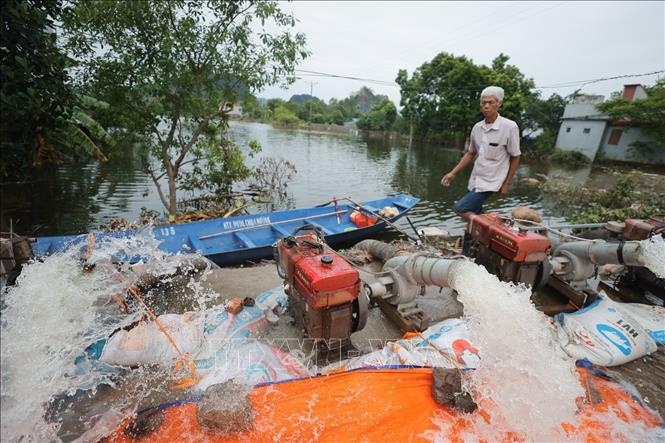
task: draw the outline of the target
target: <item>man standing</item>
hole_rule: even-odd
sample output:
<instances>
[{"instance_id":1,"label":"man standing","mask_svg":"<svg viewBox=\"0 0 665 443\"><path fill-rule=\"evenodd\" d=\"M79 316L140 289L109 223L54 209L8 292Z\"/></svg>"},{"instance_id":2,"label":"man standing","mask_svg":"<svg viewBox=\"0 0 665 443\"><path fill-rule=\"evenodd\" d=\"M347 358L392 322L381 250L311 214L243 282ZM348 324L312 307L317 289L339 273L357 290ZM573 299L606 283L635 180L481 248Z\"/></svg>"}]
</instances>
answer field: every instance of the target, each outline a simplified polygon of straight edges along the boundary
<instances>
[{"instance_id":1,"label":"man standing","mask_svg":"<svg viewBox=\"0 0 665 443\"><path fill-rule=\"evenodd\" d=\"M519 143L519 128L515 122L499 115L498 111L504 99L504 90L496 86L489 86L482 91L480 100L481 110L485 119L475 124L471 131L468 149L458 164L441 179L442 186L448 187L455 176L475 160L475 162L468 185L469 192L456 202L453 208L454 212L468 221L470 214L478 214L482 213L484 202L493 194L497 192L501 195L506 195L511 181L518 167L521 153Z\"/></svg>"}]
</instances>

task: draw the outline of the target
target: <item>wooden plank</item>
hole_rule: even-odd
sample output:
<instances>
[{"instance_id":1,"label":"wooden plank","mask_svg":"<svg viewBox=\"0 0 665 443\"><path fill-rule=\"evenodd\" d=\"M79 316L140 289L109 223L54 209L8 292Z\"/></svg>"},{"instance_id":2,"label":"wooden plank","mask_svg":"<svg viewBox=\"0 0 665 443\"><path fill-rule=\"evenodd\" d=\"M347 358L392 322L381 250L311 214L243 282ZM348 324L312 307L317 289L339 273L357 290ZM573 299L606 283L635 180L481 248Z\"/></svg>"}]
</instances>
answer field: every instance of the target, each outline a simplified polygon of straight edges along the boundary
<instances>
[{"instance_id":1,"label":"wooden plank","mask_svg":"<svg viewBox=\"0 0 665 443\"><path fill-rule=\"evenodd\" d=\"M547 285L561 294L568 298L573 306L581 308L590 302L595 298L596 294L595 292L589 290L584 292L578 291L574 289L568 284L556 276L555 275L551 275L547 283Z\"/></svg>"},{"instance_id":2,"label":"wooden plank","mask_svg":"<svg viewBox=\"0 0 665 443\"><path fill-rule=\"evenodd\" d=\"M430 320L425 313L422 313L419 323L409 318L405 318L397 311L396 307L387 302L380 297L375 297L371 300L376 302L387 317L394 322L394 324L398 326L402 332L422 332L429 327Z\"/></svg>"}]
</instances>

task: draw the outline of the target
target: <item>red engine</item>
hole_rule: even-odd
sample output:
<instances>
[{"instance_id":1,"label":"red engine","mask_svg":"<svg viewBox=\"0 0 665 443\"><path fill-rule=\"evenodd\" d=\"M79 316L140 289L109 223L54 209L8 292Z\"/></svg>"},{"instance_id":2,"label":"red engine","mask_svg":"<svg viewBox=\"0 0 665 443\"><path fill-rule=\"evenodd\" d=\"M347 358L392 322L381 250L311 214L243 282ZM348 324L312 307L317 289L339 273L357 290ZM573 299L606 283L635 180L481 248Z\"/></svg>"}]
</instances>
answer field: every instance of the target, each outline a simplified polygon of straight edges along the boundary
<instances>
[{"instance_id":1,"label":"red engine","mask_svg":"<svg viewBox=\"0 0 665 443\"><path fill-rule=\"evenodd\" d=\"M277 243L278 267L285 281L289 298L289 309L298 326L303 327L310 338L324 340L329 349L348 345L351 333L363 329L366 318L367 308L365 295L361 293L362 287L359 272L326 244L320 236L308 233L297 237L285 237Z\"/></svg>"},{"instance_id":2,"label":"red engine","mask_svg":"<svg viewBox=\"0 0 665 443\"><path fill-rule=\"evenodd\" d=\"M538 286L546 281L548 273L543 268L549 263L546 259L551 249L551 243L548 238L533 231L524 230L512 225L498 214L471 215L464 241L463 253L470 257L476 258L476 262L486 267L489 271L505 281L520 282L533 286Z\"/></svg>"},{"instance_id":3,"label":"red engine","mask_svg":"<svg viewBox=\"0 0 665 443\"><path fill-rule=\"evenodd\" d=\"M665 236L665 217L657 217L655 216L645 220L635 219L626 219L623 231L623 238L627 240L643 240L658 234Z\"/></svg>"}]
</instances>

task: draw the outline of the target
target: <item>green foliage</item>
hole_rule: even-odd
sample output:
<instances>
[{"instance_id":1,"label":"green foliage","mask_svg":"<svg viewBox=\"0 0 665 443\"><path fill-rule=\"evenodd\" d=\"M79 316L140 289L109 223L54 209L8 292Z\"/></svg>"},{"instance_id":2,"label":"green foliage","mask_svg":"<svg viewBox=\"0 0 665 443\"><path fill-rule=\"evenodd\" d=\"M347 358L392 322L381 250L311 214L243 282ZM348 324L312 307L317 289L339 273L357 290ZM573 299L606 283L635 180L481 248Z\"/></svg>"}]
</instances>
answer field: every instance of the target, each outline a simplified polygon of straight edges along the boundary
<instances>
[{"instance_id":1,"label":"green foliage","mask_svg":"<svg viewBox=\"0 0 665 443\"><path fill-rule=\"evenodd\" d=\"M533 139L525 140L522 144L521 149L523 158L530 160L544 159L552 155L555 151L555 146L557 133L547 129Z\"/></svg>"},{"instance_id":2,"label":"green foliage","mask_svg":"<svg viewBox=\"0 0 665 443\"><path fill-rule=\"evenodd\" d=\"M410 130L410 121L405 118L402 115L398 114L392 127L392 130L398 133L405 134L409 134Z\"/></svg>"},{"instance_id":3,"label":"green foliage","mask_svg":"<svg viewBox=\"0 0 665 443\"><path fill-rule=\"evenodd\" d=\"M359 129L379 131L389 131L394 123L397 116L397 112L394 104L389 99L385 99L378 104L366 114L361 116L357 123Z\"/></svg>"},{"instance_id":4,"label":"green foliage","mask_svg":"<svg viewBox=\"0 0 665 443\"><path fill-rule=\"evenodd\" d=\"M64 21L68 46L82 68L77 79L83 89L97 91L96 95L111 105L106 120L112 127L121 128L140 146L145 157L144 165L156 184L162 202L171 215L175 215L177 185L206 190L228 189L231 183L246 177L246 168L241 167L243 154L225 139L227 120L223 103L236 101L267 85L292 81L293 70L297 62L307 56L304 34L290 32L296 18L280 9L275 1L243 1L169 0L158 3L145 0L126 1L118 0L90 1L76 0L67 10ZM165 175L168 180L168 194L162 191L159 180ZM185 164L191 164L197 173L181 175Z\"/></svg>"},{"instance_id":5,"label":"green foliage","mask_svg":"<svg viewBox=\"0 0 665 443\"><path fill-rule=\"evenodd\" d=\"M605 190L592 189L560 183L546 183L541 186L542 191L551 196L567 209L567 218L572 223L600 223L613 220L622 221L628 218L644 218L665 213L665 202L659 192L643 190L640 192L636 191L636 181L628 175L619 174L616 184L612 188Z\"/></svg>"},{"instance_id":6,"label":"green foliage","mask_svg":"<svg viewBox=\"0 0 665 443\"><path fill-rule=\"evenodd\" d=\"M298 125L301 121L296 114L285 106L281 105L274 110L272 120L277 123L284 125Z\"/></svg>"},{"instance_id":7,"label":"green foliage","mask_svg":"<svg viewBox=\"0 0 665 443\"><path fill-rule=\"evenodd\" d=\"M180 190L195 191L202 189L210 189L214 194L219 196L230 193L235 182L249 178L252 171L245 164L245 157L240 147L227 138L222 138L218 141L211 138L204 138L201 143L197 144L192 154L194 159L190 169L182 171L178 178ZM262 149L257 141L251 141L249 153L251 157Z\"/></svg>"},{"instance_id":8,"label":"green foliage","mask_svg":"<svg viewBox=\"0 0 665 443\"><path fill-rule=\"evenodd\" d=\"M525 77L517 67L508 64L509 57L503 54L496 57L490 67L475 64L468 58L442 52L416 69L410 78L405 70L400 70L396 79L401 88L401 99L402 113L405 119L413 121L415 134L424 137L439 134L447 134L452 137L466 136L475 122L482 118L479 103L481 90L492 84L503 87L506 94L500 113L506 117L515 120L522 129L524 110L534 94L531 90L534 86L533 81Z\"/></svg>"},{"instance_id":9,"label":"green foliage","mask_svg":"<svg viewBox=\"0 0 665 443\"><path fill-rule=\"evenodd\" d=\"M8 0L2 3L2 15L0 55L1 59L0 128L0 176L4 179L24 179L29 173L31 168L46 163L60 161L63 154L59 148L54 146L50 134L65 127L76 99L68 82L67 59L57 45L55 22L59 17L62 2L55 0Z\"/></svg>"},{"instance_id":10,"label":"green foliage","mask_svg":"<svg viewBox=\"0 0 665 443\"><path fill-rule=\"evenodd\" d=\"M329 114L327 122L333 124L339 125L343 125L345 121L344 115L340 109L333 109L331 113Z\"/></svg>"},{"instance_id":11,"label":"green foliage","mask_svg":"<svg viewBox=\"0 0 665 443\"><path fill-rule=\"evenodd\" d=\"M516 66L508 64L510 57L501 52L492 62L491 67L481 66L480 69L484 76L486 83L502 87L505 92L505 97L500 110L501 115L516 122L522 131L525 126L524 117L525 111L529 102L533 101L535 84L533 80L525 77Z\"/></svg>"},{"instance_id":12,"label":"green foliage","mask_svg":"<svg viewBox=\"0 0 665 443\"><path fill-rule=\"evenodd\" d=\"M387 101L388 97L381 95L375 95L372 90L363 86L359 91L353 93L348 97L341 100L333 98L327 104L317 97L313 97L308 94L302 94L294 95L287 101L280 99L269 99L264 107L260 107L257 102L251 101L244 106L244 113L249 119L263 121L271 121L276 123L293 125L301 122L324 123L342 125L346 122L365 114L378 105ZM275 112L280 106L290 112L286 115L282 109L277 116ZM289 114L293 113L299 120L295 122Z\"/></svg>"},{"instance_id":13,"label":"green foliage","mask_svg":"<svg viewBox=\"0 0 665 443\"><path fill-rule=\"evenodd\" d=\"M661 79L652 87L647 89L648 93L648 97L644 99L638 99L631 101L627 101L620 97L597 105L599 110L606 113L613 119L620 120L627 119L643 124L641 130L651 138L651 143L634 143L633 148L639 152L645 154L651 154L665 150L665 79Z\"/></svg>"},{"instance_id":14,"label":"green foliage","mask_svg":"<svg viewBox=\"0 0 665 443\"><path fill-rule=\"evenodd\" d=\"M557 94L554 94L546 100L542 100L538 95L532 94L528 98L524 112L523 126L523 133L540 129L556 135L558 133L566 103L565 99Z\"/></svg>"},{"instance_id":15,"label":"green foliage","mask_svg":"<svg viewBox=\"0 0 665 443\"><path fill-rule=\"evenodd\" d=\"M553 153L550 158L551 161L564 163L572 165L581 165L588 164L592 161L586 156L579 151L569 150L555 149Z\"/></svg>"}]
</instances>

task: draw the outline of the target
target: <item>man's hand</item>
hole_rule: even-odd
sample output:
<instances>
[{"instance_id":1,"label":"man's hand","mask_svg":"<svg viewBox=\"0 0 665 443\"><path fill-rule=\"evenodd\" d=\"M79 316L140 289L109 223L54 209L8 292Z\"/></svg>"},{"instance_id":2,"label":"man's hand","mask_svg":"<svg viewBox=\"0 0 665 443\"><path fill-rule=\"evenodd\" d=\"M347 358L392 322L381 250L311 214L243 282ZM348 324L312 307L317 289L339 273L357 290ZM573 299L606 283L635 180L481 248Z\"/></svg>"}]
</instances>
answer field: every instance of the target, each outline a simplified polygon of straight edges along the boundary
<instances>
[{"instance_id":1,"label":"man's hand","mask_svg":"<svg viewBox=\"0 0 665 443\"><path fill-rule=\"evenodd\" d=\"M441 185L447 188L455 177L455 174L451 173L447 173L449 174L444 175L441 180Z\"/></svg>"},{"instance_id":2,"label":"man's hand","mask_svg":"<svg viewBox=\"0 0 665 443\"><path fill-rule=\"evenodd\" d=\"M501 186L501 187L499 191L499 195L504 196L506 196L508 193L509 189L509 185L505 183Z\"/></svg>"}]
</instances>

